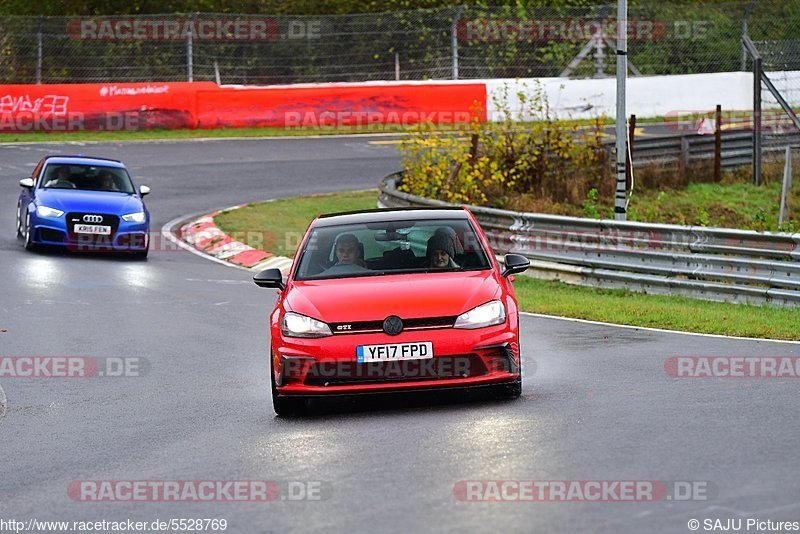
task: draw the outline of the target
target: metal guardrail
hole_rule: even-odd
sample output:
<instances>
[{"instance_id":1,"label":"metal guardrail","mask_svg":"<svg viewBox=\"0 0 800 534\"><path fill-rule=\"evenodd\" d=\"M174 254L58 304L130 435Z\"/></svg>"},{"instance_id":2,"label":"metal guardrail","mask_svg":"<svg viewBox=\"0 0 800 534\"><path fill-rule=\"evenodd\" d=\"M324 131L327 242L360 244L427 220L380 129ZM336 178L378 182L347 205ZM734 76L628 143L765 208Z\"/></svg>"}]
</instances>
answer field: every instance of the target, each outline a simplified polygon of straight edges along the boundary
<instances>
[{"instance_id":1,"label":"metal guardrail","mask_svg":"<svg viewBox=\"0 0 800 534\"><path fill-rule=\"evenodd\" d=\"M713 135L699 135L693 132L687 132L653 138L637 138L634 143L632 153L634 164L672 163L677 161L685 166L698 161L713 160L714 156L715 140ZM753 131L729 130L722 133L721 164L724 169L752 163L753 159ZM762 151L777 153L785 151L786 146L800 146L800 132L792 127L788 133L762 133ZM609 148L613 147L609 142Z\"/></svg>"},{"instance_id":2,"label":"metal guardrail","mask_svg":"<svg viewBox=\"0 0 800 534\"><path fill-rule=\"evenodd\" d=\"M759 304L770 303L800 308L800 234L756 232L743 230L591 219L509 211L490 208L470 206L490 240L495 254L518 253L532 259L532 270L539 276L585 285L669 294L681 294L701 299ZM379 186L379 204L386 207L428 206L432 207L453 206L445 202L418 197L396 190L403 173L395 173L386 177Z\"/></svg>"}]
</instances>

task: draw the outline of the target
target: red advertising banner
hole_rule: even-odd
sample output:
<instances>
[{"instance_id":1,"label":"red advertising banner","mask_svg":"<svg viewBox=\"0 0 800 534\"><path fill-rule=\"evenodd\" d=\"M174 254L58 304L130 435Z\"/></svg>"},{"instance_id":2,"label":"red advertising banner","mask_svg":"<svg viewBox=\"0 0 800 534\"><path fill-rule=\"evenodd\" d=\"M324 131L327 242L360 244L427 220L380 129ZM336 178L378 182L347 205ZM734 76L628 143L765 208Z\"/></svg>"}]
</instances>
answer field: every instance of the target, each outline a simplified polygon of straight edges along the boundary
<instances>
[{"instance_id":1,"label":"red advertising banner","mask_svg":"<svg viewBox=\"0 0 800 534\"><path fill-rule=\"evenodd\" d=\"M272 87L260 89L231 89L209 92L198 92L198 126L202 128L237 127L332 128L339 126L366 126L376 124L410 124L425 123L448 124L469 122L474 116L481 120L486 120L486 84L470 84L346 85L342 84L301 87Z\"/></svg>"},{"instance_id":2,"label":"red advertising banner","mask_svg":"<svg viewBox=\"0 0 800 534\"><path fill-rule=\"evenodd\" d=\"M164 83L86 84L33 85L0 85L0 132L50 131L123 130L196 128L196 93L201 89L213 90L218 87L211 82L188 83Z\"/></svg>"},{"instance_id":3,"label":"red advertising banner","mask_svg":"<svg viewBox=\"0 0 800 534\"><path fill-rule=\"evenodd\" d=\"M324 128L343 126L365 126L377 124L409 124L424 123L447 124L468 122L474 118L486 120L486 84L329 84L254 88L242 87L220 87L210 82L165 82L157 83L27 85L0 85L0 132L173 129L240 127Z\"/></svg>"}]
</instances>

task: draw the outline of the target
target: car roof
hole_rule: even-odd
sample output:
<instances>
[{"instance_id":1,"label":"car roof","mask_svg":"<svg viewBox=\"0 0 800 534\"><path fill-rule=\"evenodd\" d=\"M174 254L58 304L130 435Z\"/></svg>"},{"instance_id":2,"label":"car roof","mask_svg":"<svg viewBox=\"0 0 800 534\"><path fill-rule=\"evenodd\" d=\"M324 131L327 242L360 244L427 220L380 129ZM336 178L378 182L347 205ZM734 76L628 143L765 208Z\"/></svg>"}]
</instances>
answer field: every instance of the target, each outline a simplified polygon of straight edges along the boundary
<instances>
[{"instance_id":1,"label":"car roof","mask_svg":"<svg viewBox=\"0 0 800 534\"><path fill-rule=\"evenodd\" d=\"M46 157L46 164L76 164L104 166L119 168L125 168L124 164L118 160L98 157L89 157L77 155L53 155Z\"/></svg>"},{"instance_id":2,"label":"car roof","mask_svg":"<svg viewBox=\"0 0 800 534\"><path fill-rule=\"evenodd\" d=\"M336 226L341 225L393 221L422 220L463 219L468 219L468 213L466 209L460 207L444 208L397 208L364 210L320 215L316 221L315 226L320 227Z\"/></svg>"}]
</instances>

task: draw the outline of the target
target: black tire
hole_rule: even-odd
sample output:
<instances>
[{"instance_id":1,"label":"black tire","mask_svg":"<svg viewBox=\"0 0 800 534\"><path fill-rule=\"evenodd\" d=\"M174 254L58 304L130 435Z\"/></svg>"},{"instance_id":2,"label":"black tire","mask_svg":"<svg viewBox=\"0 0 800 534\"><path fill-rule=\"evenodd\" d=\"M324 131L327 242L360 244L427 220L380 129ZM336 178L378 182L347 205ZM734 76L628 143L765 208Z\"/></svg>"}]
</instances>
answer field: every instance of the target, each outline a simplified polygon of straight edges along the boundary
<instances>
[{"instance_id":1,"label":"black tire","mask_svg":"<svg viewBox=\"0 0 800 534\"><path fill-rule=\"evenodd\" d=\"M138 251L130 253L132 258L138 260L144 260L147 258L149 250L149 247L143 251Z\"/></svg>"},{"instance_id":2,"label":"black tire","mask_svg":"<svg viewBox=\"0 0 800 534\"><path fill-rule=\"evenodd\" d=\"M518 378L512 382L496 386L495 393L495 398L508 399L515 399L520 397L522 392L522 374Z\"/></svg>"},{"instance_id":3,"label":"black tire","mask_svg":"<svg viewBox=\"0 0 800 534\"><path fill-rule=\"evenodd\" d=\"M302 397L280 396L277 391L272 363L272 359L270 359L270 373L273 408L276 414L283 417L301 415L305 413L307 406L306 399Z\"/></svg>"},{"instance_id":4,"label":"black tire","mask_svg":"<svg viewBox=\"0 0 800 534\"><path fill-rule=\"evenodd\" d=\"M32 242L31 233L30 220L30 216L28 213L26 216L24 243L25 249L29 251L32 251L36 249L36 245Z\"/></svg>"},{"instance_id":5,"label":"black tire","mask_svg":"<svg viewBox=\"0 0 800 534\"><path fill-rule=\"evenodd\" d=\"M22 231L21 210L21 206L18 205L18 207L16 217L16 235L17 239L19 239L23 238Z\"/></svg>"},{"instance_id":6,"label":"black tire","mask_svg":"<svg viewBox=\"0 0 800 534\"><path fill-rule=\"evenodd\" d=\"M282 417L288 417L302 415L306 412L306 402L304 398L296 398L283 396L273 395L273 407L276 414Z\"/></svg>"}]
</instances>

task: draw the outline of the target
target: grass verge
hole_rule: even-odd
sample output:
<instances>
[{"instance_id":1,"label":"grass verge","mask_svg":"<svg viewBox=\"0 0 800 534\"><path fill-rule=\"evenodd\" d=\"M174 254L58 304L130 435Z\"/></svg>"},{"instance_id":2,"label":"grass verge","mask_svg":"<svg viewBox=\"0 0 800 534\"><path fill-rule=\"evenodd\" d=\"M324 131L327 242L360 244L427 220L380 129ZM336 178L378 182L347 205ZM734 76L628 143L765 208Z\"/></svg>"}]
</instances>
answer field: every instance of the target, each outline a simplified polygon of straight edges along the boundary
<instances>
[{"instance_id":1,"label":"grass verge","mask_svg":"<svg viewBox=\"0 0 800 534\"><path fill-rule=\"evenodd\" d=\"M309 196L252 204L239 209L224 212L215 217L215 222L220 229L253 247L271 252L277 255L293 257L301 238L311 220L320 214L377 208L377 189L336 194Z\"/></svg>"},{"instance_id":2,"label":"grass verge","mask_svg":"<svg viewBox=\"0 0 800 534\"><path fill-rule=\"evenodd\" d=\"M629 220L687 225L730 227L761 231L776 231L795 232L800 230L800 224L797 219L785 221L783 225L779 225L781 182L776 179L758 186L748 183L705 183L691 184L684 189L669 191L660 191L651 189L643 191L631 203ZM800 206L800 188L793 188L789 201L790 206Z\"/></svg>"},{"instance_id":3,"label":"grass verge","mask_svg":"<svg viewBox=\"0 0 800 534\"><path fill-rule=\"evenodd\" d=\"M677 296L649 295L622 290L590 288L518 276L514 282L520 307L523 311L637 326L736 336L791 340L800 340L800 330L797 326L800 313L795 309L772 306L754 306L712 302ZM222 213L215 219L218 226L228 234L236 232L247 237L249 245L292 258L302 235L311 219L320 214L372 208L376 207L376 190L294 198L254 204L240 209Z\"/></svg>"},{"instance_id":4,"label":"grass verge","mask_svg":"<svg viewBox=\"0 0 800 534\"><path fill-rule=\"evenodd\" d=\"M566 284L561 282L540 280L520 275L514 282L520 307L523 311L620 324L674 330L723 335L786 340L800 340L800 332L797 327L800 313L794 309L775 306L759 306L713 302L679 296L648 295L625 290L590 288Z\"/></svg>"}]
</instances>

